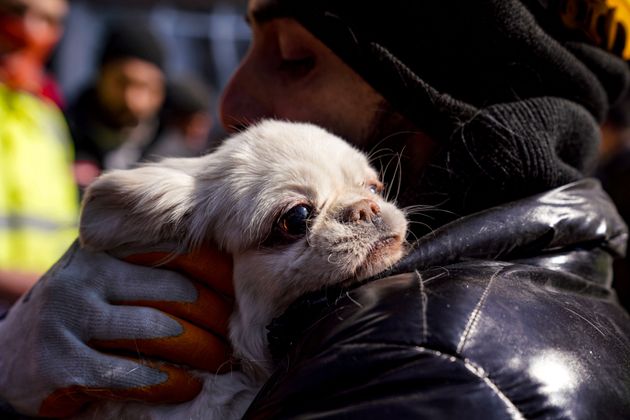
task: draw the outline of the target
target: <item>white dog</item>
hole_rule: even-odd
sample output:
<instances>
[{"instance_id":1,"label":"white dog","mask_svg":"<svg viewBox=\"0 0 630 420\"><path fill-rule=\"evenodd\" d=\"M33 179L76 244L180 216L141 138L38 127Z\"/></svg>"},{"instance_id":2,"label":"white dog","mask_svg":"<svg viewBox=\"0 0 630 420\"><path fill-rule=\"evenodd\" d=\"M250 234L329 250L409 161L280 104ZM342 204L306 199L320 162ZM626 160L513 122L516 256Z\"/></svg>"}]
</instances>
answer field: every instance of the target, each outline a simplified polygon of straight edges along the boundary
<instances>
[{"instance_id":1,"label":"white dog","mask_svg":"<svg viewBox=\"0 0 630 420\"><path fill-rule=\"evenodd\" d=\"M113 418L216 419L240 418L271 371L265 327L300 295L329 285L363 280L395 264L404 254L407 223L403 213L381 196L382 185L364 155L340 139L317 126L268 120L254 126L226 140L214 153L198 158L168 159L132 170L109 172L98 179L89 189L84 200L80 236L82 245L92 250L107 251L176 241L182 249L190 249L207 242L216 244L233 255L236 308L230 322L230 338L236 357L242 360L242 371L219 375L204 373L204 389L192 402L175 405L148 406L137 403L105 403L91 408L83 417Z\"/></svg>"}]
</instances>

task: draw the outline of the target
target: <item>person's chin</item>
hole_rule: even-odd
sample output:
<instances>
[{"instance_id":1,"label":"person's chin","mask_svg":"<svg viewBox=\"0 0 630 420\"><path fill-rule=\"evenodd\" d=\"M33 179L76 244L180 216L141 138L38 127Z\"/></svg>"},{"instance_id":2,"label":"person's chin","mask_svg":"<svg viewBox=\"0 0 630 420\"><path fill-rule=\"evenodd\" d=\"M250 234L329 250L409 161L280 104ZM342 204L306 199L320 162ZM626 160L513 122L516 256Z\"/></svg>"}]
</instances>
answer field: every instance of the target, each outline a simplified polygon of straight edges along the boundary
<instances>
[{"instance_id":1,"label":"person's chin","mask_svg":"<svg viewBox=\"0 0 630 420\"><path fill-rule=\"evenodd\" d=\"M137 126L141 123L141 120L137 117L126 114L127 115L122 115L119 117L117 121L120 128L133 128Z\"/></svg>"}]
</instances>

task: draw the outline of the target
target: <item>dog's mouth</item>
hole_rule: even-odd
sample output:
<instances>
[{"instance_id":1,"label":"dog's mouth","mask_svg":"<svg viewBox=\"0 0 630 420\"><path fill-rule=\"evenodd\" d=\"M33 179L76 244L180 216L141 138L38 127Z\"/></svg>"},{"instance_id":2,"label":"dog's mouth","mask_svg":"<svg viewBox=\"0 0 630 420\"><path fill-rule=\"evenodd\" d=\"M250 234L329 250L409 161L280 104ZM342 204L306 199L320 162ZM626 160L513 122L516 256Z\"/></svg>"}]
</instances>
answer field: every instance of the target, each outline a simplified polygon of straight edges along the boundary
<instances>
[{"instance_id":1,"label":"dog's mouth","mask_svg":"<svg viewBox=\"0 0 630 420\"><path fill-rule=\"evenodd\" d=\"M390 235L378 239L372 244L367 254L371 254L393 246L400 246L402 243L401 237L398 235Z\"/></svg>"},{"instance_id":2,"label":"dog's mouth","mask_svg":"<svg viewBox=\"0 0 630 420\"><path fill-rule=\"evenodd\" d=\"M398 261L404 254L404 243L403 238L399 235L393 234L378 238L369 246L362 263L356 268L356 279L361 280L372 276L390 267Z\"/></svg>"}]
</instances>

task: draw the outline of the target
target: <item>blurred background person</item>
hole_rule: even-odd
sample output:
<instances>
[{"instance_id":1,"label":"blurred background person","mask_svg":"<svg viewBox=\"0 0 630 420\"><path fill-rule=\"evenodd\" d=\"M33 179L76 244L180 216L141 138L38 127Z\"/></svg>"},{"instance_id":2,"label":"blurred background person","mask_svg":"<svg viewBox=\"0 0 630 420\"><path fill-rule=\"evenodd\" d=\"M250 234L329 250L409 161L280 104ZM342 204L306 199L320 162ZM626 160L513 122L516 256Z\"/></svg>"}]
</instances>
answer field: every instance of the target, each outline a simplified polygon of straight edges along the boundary
<instances>
[{"instance_id":1,"label":"blurred background person","mask_svg":"<svg viewBox=\"0 0 630 420\"><path fill-rule=\"evenodd\" d=\"M58 105L62 105L61 93L56 81L46 69L46 63L52 51L61 38L63 31L63 22L68 12L69 5L66 0L37 1L33 0L1 0L0 5L0 78L5 85L11 88L30 92L39 96L50 99Z\"/></svg>"},{"instance_id":2,"label":"blurred background person","mask_svg":"<svg viewBox=\"0 0 630 420\"><path fill-rule=\"evenodd\" d=\"M610 110L608 118L602 127L602 142L600 146L600 162L596 175L600 180L605 191L610 195L620 214L627 224L630 225L630 93L620 103ZM625 259L619 259L614 262L614 280L613 284L617 291L619 299L623 306L630 311L630 255L626 254Z\"/></svg>"},{"instance_id":3,"label":"blurred background person","mask_svg":"<svg viewBox=\"0 0 630 420\"><path fill-rule=\"evenodd\" d=\"M147 158L152 160L163 157L192 157L201 155L208 151L210 144L210 137L214 124L214 119L211 109L211 104L213 100L213 95L210 87L200 79L193 76L182 76L168 82L167 95L164 107L162 128L156 140L147 153Z\"/></svg>"},{"instance_id":4,"label":"blurred background person","mask_svg":"<svg viewBox=\"0 0 630 420\"><path fill-rule=\"evenodd\" d=\"M46 71L47 59L62 35L64 19L68 11L67 0L0 0L0 306L7 306L28 289L62 254L76 236L76 224L78 209L76 189L71 173L72 149L67 127L57 104L60 100L54 83Z\"/></svg>"},{"instance_id":5,"label":"blurred background person","mask_svg":"<svg viewBox=\"0 0 630 420\"><path fill-rule=\"evenodd\" d=\"M75 144L76 153L75 176L80 187L86 187L103 169L126 169L140 161L156 138L160 130L160 112L164 103L166 88L166 77L163 66L164 58L163 48L156 36L141 22L123 21L112 26L103 48L96 80L84 90L66 112Z\"/></svg>"},{"instance_id":6,"label":"blurred background person","mask_svg":"<svg viewBox=\"0 0 630 420\"><path fill-rule=\"evenodd\" d=\"M100 68L101 54L111 27L123 18L147 26L160 42L164 51L164 71L168 80L193 78L198 79L211 88L211 92L220 92L247 50L251 36L249 28L243 17L246 0L72 0L71 11L66 21L64 36L53 58L51 68L56 76L68 101L72 104L86 86L95 80ZM213 124L211 139L219 139L225 137L220 124ZM212 96L211 110L216 122L216 96Z\"/></svg>"}]
</instances>

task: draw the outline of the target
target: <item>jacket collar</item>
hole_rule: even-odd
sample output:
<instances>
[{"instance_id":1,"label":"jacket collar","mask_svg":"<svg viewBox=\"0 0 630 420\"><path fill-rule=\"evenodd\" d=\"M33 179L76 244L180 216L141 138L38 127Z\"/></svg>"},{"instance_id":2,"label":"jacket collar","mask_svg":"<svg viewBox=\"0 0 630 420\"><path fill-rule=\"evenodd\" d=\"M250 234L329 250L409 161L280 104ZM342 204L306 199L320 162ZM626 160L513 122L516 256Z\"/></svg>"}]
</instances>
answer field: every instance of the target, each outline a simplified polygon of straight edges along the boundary
<instances>
[{"instance_id":1,"label":"jacket collar","mask_svg":"<svg viewBox=\"0 0 630 420\"><path fill-rule=\"evenodd\" d=\"M272 321L268 328L268 336L271 352L276 360L284 355L305 329L321 317L322 312L331 308L351 290L383 277L476 259L511 262L543 266L576 276L597 288L610 288L610 267L606 264L596 264L579 251L585 251L587 255L604 253L607 259L624 255L628 235L626 226L618 214L613 204L595 179L584 179L547 192L496 207L458 219L419 239L410 252L397 266L375 277L347 288L334 287L308 294L294 302L284 314Z\"/></svg>"},{"instance_id":2,"label":"jacket collar","mask_svg":"<svg viewBox=\"0 0 630 420\"><path fill-rule=\"evenodd\" d=\"M610 199L595 179L587 178L546 192L485 210L456 220L419 239L408 256L386 275L453 263L468 259L483 259L507 261L516 261L553 253L579 248L589 249L601 248L615 258L625 255L627 236L627 228ZM603 285L606 279L589 279ZM574 272L570 267L557 267L565 271Z\"/></svg>"}]
</instances>

